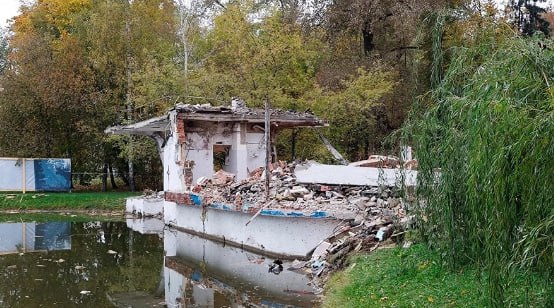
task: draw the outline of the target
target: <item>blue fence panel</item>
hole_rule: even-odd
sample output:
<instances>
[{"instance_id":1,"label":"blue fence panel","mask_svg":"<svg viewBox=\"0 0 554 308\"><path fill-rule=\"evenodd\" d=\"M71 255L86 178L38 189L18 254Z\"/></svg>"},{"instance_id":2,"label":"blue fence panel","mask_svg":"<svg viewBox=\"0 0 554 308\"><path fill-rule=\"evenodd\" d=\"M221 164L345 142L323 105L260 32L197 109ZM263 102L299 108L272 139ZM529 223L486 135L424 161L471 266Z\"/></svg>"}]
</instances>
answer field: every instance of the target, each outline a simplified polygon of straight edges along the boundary
<instances>
[{"instance_id":1,"label":"blue fence panel","mask_svg":"<svg viewBox=\"0 0 554 308\"><path fill-rule=\"evenodd\" d=\"M39 159L34 160L35 182L35 191L69 191L71 188L71 163L69 159Z\"/></svg>"}]
</instances>

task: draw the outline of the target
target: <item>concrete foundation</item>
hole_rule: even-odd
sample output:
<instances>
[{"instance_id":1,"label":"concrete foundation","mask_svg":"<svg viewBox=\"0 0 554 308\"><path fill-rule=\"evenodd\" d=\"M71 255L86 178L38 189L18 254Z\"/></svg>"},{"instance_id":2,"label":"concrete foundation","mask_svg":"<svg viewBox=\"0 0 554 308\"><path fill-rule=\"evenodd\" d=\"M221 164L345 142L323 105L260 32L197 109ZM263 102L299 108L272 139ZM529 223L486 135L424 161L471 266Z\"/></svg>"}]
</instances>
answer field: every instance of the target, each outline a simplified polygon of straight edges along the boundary
<instances>
[{"instance_id":1,"label":"concrete foundation","mask_svg":"<svg viewBox=\"0 0 554 308\"><path fill-rule=\"evenodd\" d=\"M126 213L127 213L144 217L151 217L156 216L160 217L163 216L164 198L152 198L136 197L126 198Z\"/></svg>"},{"instance_id":2,"label":"concrete foundation","mask_svg":"<svg viewBox=\"0 0 554 308\"><path fill-rule=\"evenodd\" d=\"M247 225L245 224L252 218L252 214L234 211L228 211L199 206L177 205L172 202L166 202L164 219L166 224L214 240L264 254L279 256L285 258L305 258L317 245L335 232L339 225L344 224L340 219L329 218L293 217L265 215L259 215Z\"/></svg>"}]
</instances>

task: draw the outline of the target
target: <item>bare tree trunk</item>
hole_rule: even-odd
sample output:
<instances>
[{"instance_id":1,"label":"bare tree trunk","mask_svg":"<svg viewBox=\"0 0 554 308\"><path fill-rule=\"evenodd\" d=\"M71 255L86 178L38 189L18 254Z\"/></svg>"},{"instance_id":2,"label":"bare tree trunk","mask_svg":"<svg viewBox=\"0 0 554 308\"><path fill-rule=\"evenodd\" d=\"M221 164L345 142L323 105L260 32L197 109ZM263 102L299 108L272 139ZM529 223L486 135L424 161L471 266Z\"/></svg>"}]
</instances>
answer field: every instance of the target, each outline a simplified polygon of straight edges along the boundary
<instances>
[{"instance_id":1,"label":"bare tree trunk","mask_svg":"<svg viewBox=\"0 0 554 308\"><path fill-rule=\"evenodd\" d=\"M131 49L130 16L130 10L129 3L127 3L127 11L125 28L126 40L126 77L127 81L126 98L126 107L128 124L131 124L133 120L133 110L131 93L132 87L132 67L131 69L132 61ZM128 152L128 158L129 180L129 188L131 191L135 191L134 171L133 162L134 155L133 142L133 137L129 135Z\"/></svg>"},{"instance_id":2,"label":"bare tree trunk","mask_svg":"<svg viewBox=\"0 0 554 308\"><path fill-rule=\"evenodd\" d=\"M102 189L101 187L102 192L106 192L107 190L107 178L108 166L107 162L104 162L103 168L102 171Z\"/></svg>"},{"instance_id":3,"label":"bare tree trunk","mask_svg":"<svg viewBox=\"0 0 554 308\"><path fill-rule=\"evenodd\" d=\"M108 168L110 176L111 186L113 190L117 189L118 188L115 182L115 180L112 165L111 163L108 163Z\"/></svg>"}]
</instances>

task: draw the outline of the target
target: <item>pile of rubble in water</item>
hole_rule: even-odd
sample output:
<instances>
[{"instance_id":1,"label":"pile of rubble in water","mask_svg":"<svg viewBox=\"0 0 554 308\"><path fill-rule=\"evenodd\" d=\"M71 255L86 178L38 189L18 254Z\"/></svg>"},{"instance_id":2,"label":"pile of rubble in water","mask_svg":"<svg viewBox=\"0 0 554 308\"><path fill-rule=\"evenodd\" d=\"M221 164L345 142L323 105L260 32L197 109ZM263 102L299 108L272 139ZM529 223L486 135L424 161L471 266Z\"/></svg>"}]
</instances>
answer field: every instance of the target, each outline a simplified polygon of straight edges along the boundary
<instances>
[{"instance_id":1,"label":"pile of rubble in water","mask_svg":"<svg viewBox=\"0 0 554 308\"><path fill-rule=\"evenodd\" d=\"M310 261L296 261L294 268L312 273L316 280L327 276L326 273L344 265L347 255L354 251L370 251L387 243L387 239L394 238L403 233L412 220L406 214L407 205L399 188L388 187L325 185L315 183L303 184L297 183L294 173L295 164L288 164L283 161L271 165L270 192L270 201L266 203L265 190L265 176L263 168L258 168L251 173L250 177L238 183L234 182L234 175L221 170L214 174L212 179L201 178L193 191L211 198L210 202L218 202L234 205L238 211L246 204L254 205L254 207L307 213L325 212L327 216L344 219L343 223L329 239L318 246L313 253Z\"/></svg>"}]
</instances>

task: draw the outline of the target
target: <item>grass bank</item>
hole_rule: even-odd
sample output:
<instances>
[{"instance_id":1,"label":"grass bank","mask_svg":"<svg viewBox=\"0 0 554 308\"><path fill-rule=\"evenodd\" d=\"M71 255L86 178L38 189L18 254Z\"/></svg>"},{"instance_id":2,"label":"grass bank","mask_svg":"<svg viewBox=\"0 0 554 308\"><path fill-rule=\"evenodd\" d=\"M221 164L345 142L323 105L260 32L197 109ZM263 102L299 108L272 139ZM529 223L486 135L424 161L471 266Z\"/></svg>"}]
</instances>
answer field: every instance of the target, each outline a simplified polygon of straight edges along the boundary
<instances>
[{"instance_id":1,"label":"grass bank","mask_svg":"<svg viewBox=\"0 0 554 308\"><path fill-rule=\"evenodd\" d=\"M485 297L484 284L487 278L481 276L476 269L468 268L455 273L448 272L442 265L439 256L422 245L415 245L408 249L396 248L378 250L369 255L361 255L351 258L350 265L347 269L332 276L327 283L323 307L426 307L486 307L488 303ZM508 302L511 307L545 307L547 294L544 286L537 277L525 276L517 279L506 292L508 296Z\"/></svg>"},{"instance_id":2,"label":"grass bank","mask_svg":"<svg viewBox=\"0 0 554 308\"><path fill-rule=\"evenodd\" d=\"M125 206L125 198L141 194L134 192L86 192L56 193L33 193L24 194L20 193L0 193L0 211L4 211L17 210L22 211L45 210L107 210L112 211L123 210Z\"/></svg>"}]
</instances>

